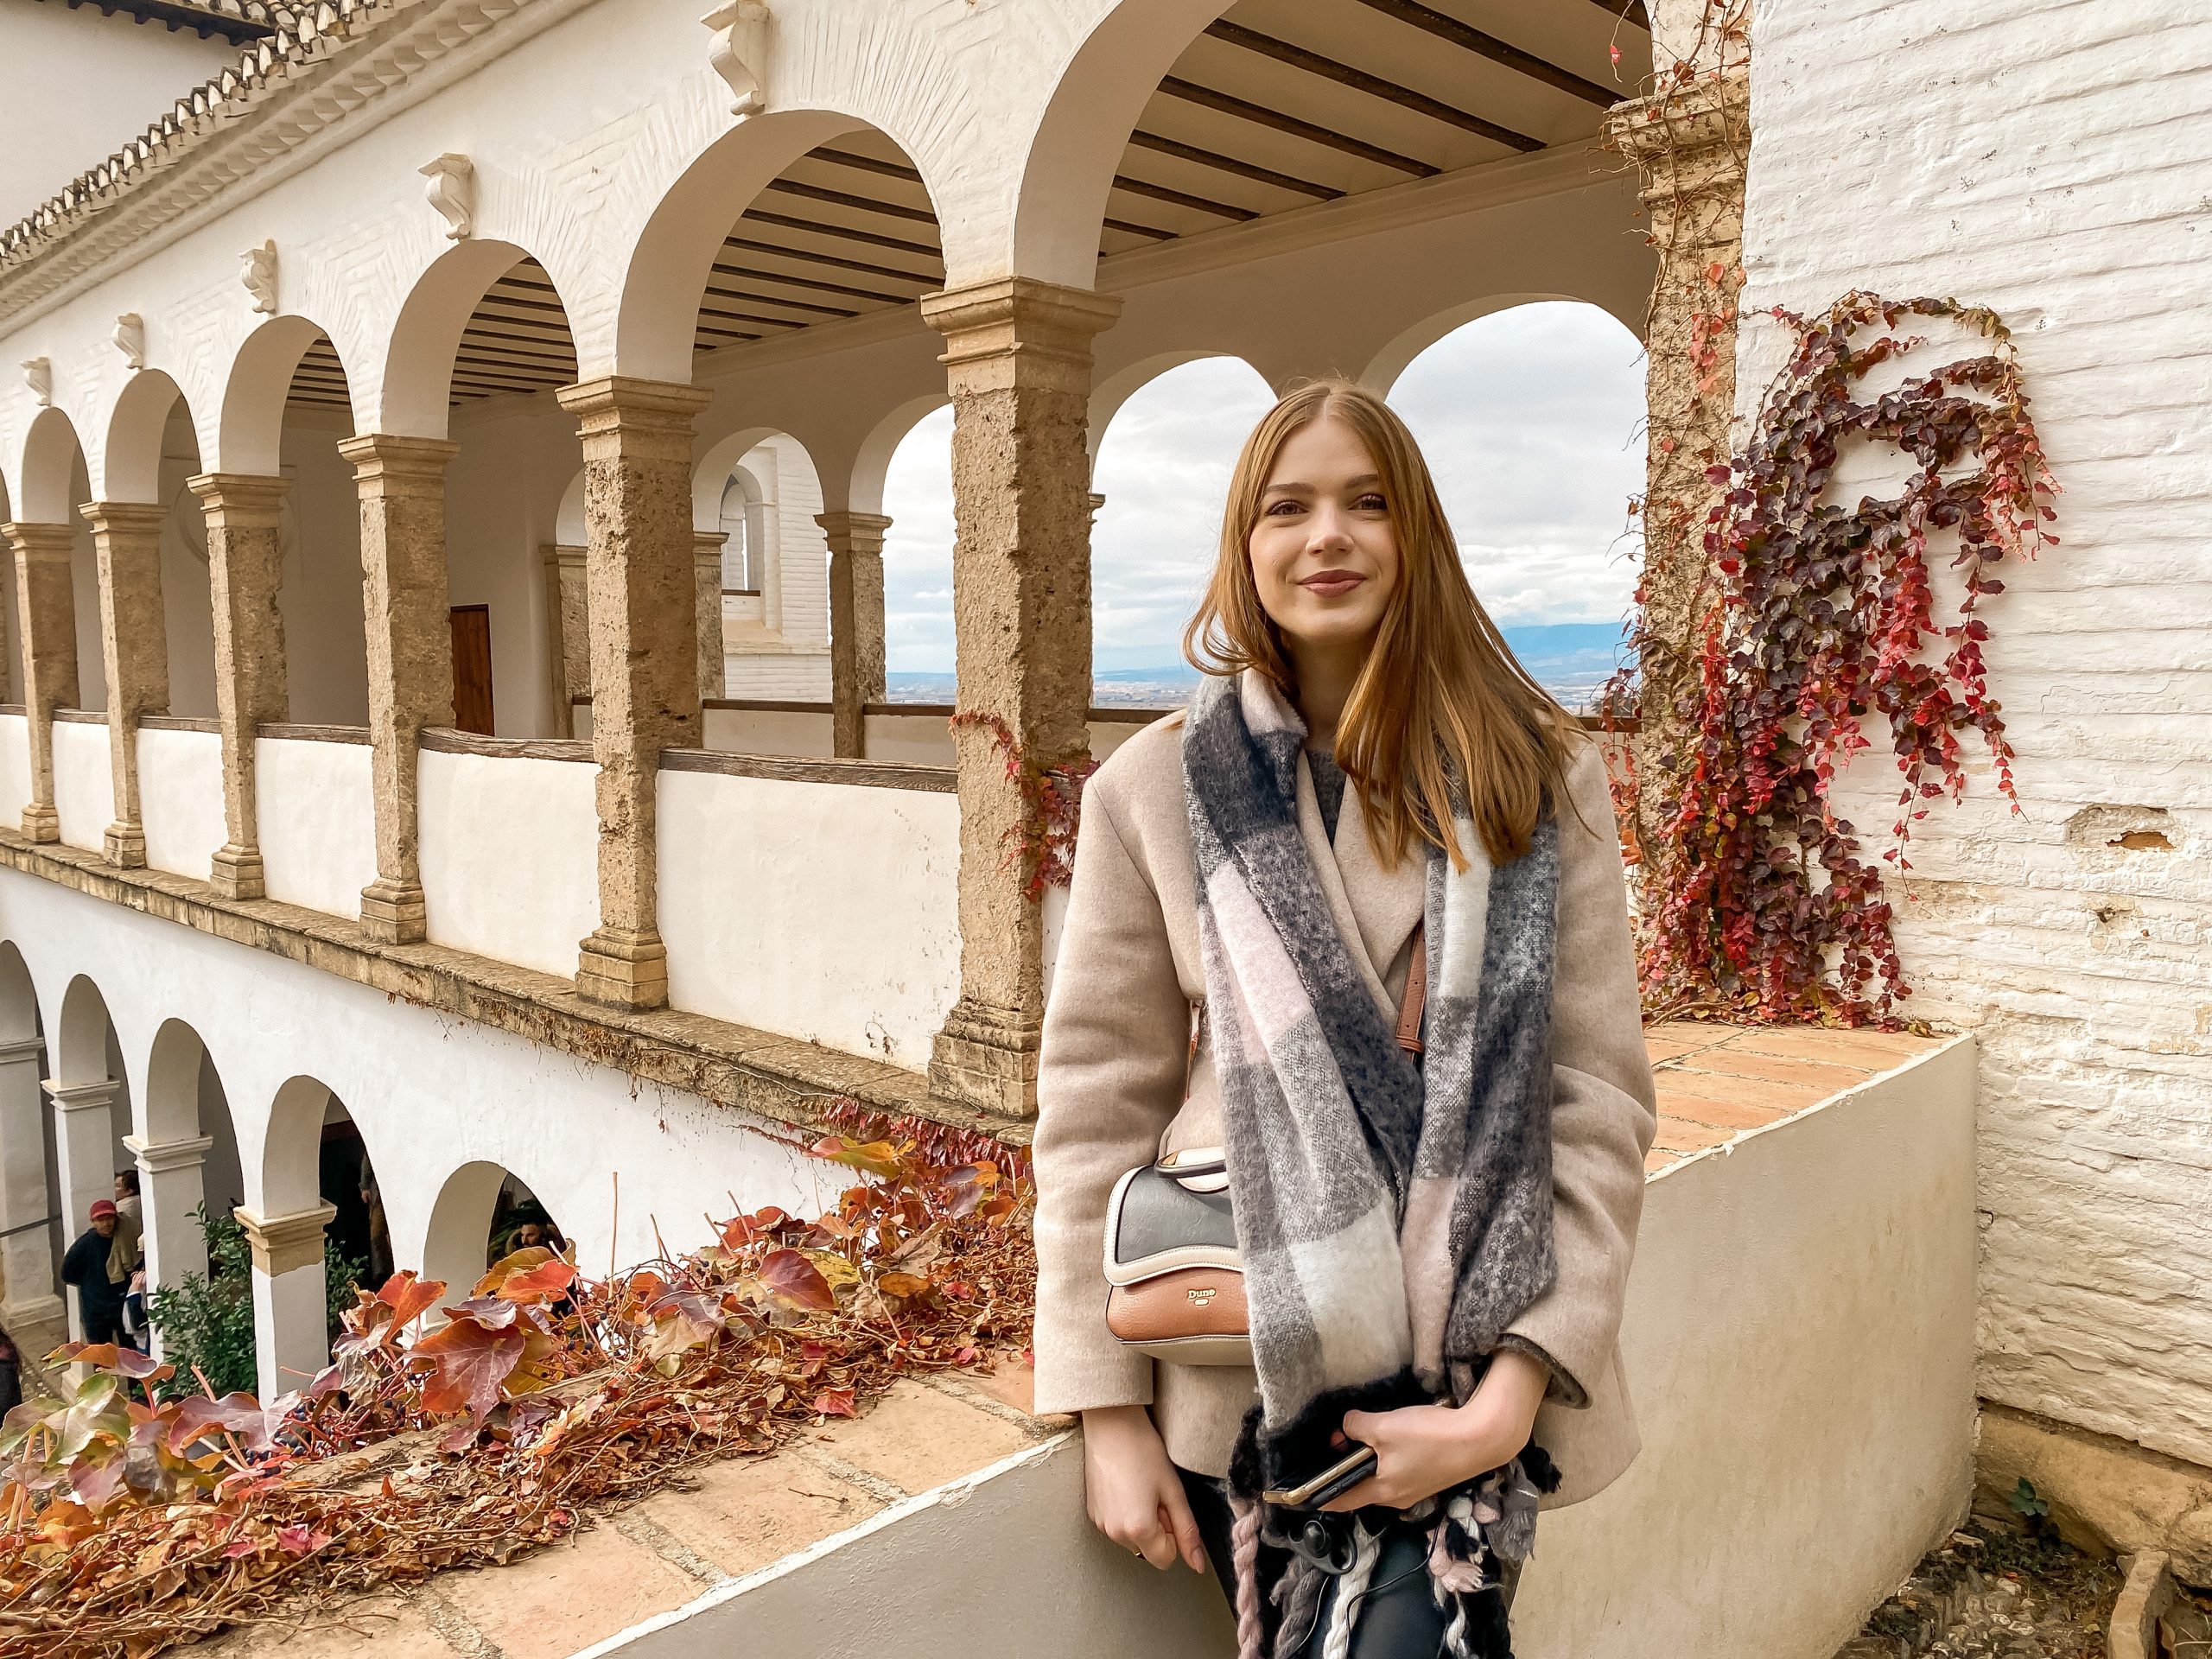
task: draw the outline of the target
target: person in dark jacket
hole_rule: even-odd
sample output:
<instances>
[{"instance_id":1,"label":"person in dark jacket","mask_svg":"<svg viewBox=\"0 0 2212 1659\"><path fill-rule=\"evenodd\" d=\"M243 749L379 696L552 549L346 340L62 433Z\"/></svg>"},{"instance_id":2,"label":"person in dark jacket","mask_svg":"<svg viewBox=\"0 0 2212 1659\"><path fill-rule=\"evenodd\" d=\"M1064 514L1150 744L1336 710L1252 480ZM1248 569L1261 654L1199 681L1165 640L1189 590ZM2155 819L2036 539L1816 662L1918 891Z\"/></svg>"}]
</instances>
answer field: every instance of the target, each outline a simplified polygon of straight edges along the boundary
<instances>
[{"instance_id":1,"label":"person in dark jacket","mask_svg":"<svg viewBox=\"0 0 2212 1659\"><path fill-rule=\"evenodd\" d=\"M99 1199L90 1205L88 1230L77 1239L65 1256L61 1272L63 1282L75 1289L84 1339L91 1344L124 1341L121 1320L126 1287L110 1280L107 1262L118 1224L118 1207L111 1200Z\"/></svg>"}]
</instances>

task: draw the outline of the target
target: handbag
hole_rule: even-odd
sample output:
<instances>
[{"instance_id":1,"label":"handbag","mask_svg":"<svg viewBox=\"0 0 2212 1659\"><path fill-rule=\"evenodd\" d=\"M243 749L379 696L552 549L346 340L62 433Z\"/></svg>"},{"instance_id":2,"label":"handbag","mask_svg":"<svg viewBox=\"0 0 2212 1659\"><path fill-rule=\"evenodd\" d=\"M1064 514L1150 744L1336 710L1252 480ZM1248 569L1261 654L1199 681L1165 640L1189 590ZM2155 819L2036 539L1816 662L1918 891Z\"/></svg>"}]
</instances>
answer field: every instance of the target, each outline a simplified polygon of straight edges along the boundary
<instances>
[{"instance_id":1,"label":"handbag","mask_svg":"<svg viewBox=\"0 0 2212 1659\"><path fill-rule=\"evenodd\" d=\"M1154 1358L1186 1364L1249 1367L1253 1363L1243 1262L1238 1250L1224 1151L1218 1147L1179 1149L1123 1173L1113 1189L1107 1206L1103 1266L1108 1289L1106 1320L1109 1332L1123 1344ZM1426 982L1425 929L1417 926L1395 1037L1402 1048L1419 1056ZM1204 1027L1204 1003L1193 1001L1185 1077L1186 1102Z\"/></svg>"}]
</instances>

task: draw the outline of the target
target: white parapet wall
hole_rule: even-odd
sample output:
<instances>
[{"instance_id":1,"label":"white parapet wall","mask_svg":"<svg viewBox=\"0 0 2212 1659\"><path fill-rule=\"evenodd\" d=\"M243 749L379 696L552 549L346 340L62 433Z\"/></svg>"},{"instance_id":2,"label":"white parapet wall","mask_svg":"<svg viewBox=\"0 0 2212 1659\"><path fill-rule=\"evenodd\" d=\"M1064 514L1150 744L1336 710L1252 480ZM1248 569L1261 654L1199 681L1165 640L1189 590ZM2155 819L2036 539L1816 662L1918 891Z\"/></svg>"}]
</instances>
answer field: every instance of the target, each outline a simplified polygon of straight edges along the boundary
<instances>
[{"instance_id":1,"label":"white parapet wall","mask_svg":"<svg viewBox=\"0 0 2212 1659\"><path fill-rule=\"evenodd\" d=\"M826 703L818 708L716 708L705 710L704 747L720 752L810 758L829 758L834 750L833 719ZM925 712L872 712L863 717L867 759L892 764L951 766L956 755L945 712L934 707ZM1100 761L1158 715L1155 711L1135 711L1128 717L1093 718L1089 727L1092 756ZM587 709L579 708L579 732L588 731Z\"/></svg>"},{"instance_id":2,"label":"white parapet wall","mask_svg":"<svg viewBox=\"0 0 2212 1659\"><path fill-rule=\"evenodd\" d=\"M493 756L423 751L418 760L420 855L429 941L565 977L575 973L580 944L598 923L596 767L586 763L522 756Z\"/></svg>"},{"instance_id":3,"label":"white parapet wall","mask_svg":"<svg viewBox=\"0 0 2212 1659\"><path fill-rule=\"evenodd\" d=\"M60 821L60 838L64 844L94 852L102 849L105 829L114 821L112 778L106 724L73 721L56 721L53 727L53 758L56 808Z\"/></svg>"},{"instance_id":4,"label":"white parapet wall","mask_svg":"<svg viewBox=\"0 0 2212 1659\"><path fill-rule=\"evenodd\" d=\"M20 828L21 815L31 798L28 720L21 712L0 715L0 823L10 829Z\"/></svg>"},{"instance_id":5,"label":"white parapet wall","mask_svg":"<svg viewBox=\"0 0 2212 1659\"><path fill-rule=\"evenodd\" d=\"M1546 1516L1516 1611L1516 1651L1524 1659L1827 1659L1963 1513L1969 1499L1974 1414L1974 1046L1963 1038L1800 1115L1664 1171L1650 1182L1622 1338L1644 1451L1621 1481L1587 1503ZM593 1659L720 1659L724 1654L789 1651L819 1659L967 1659L985 1628L992 1651L1066 1659L1224 1659L1234 1645L1215 1586L1179 1570L1160 1576L1092 1533L1084 1516L1079 1448L1064 1438L915 1499L586 1651Z\"/></svg>"},{"instance_id":6,"label":"white parapet wall","mask_svg":"<svg viewBox=\"0 0 2212 1659\"><path fill-rule=\"evenodd\" d=\"M256 785L258 830L268 898L344 917L358 917L361 891L377 878L370 747L365 743L262 737L256 741Z\"/></svg>"},{"instance_id":7,"label":"white parapet wall","mask_svg":"<svg viewBox=\"0 0 2212 1659\"><path fill-rule=\"evenodd\" d=\"M659 912L673 1006L918 1069L926 1065L932 1037L959 995L957 796L946 792L664 770L659 775Z\"/></svg>"},{"instance_id":8,"label":"white parapet wall","mask_svg":"<svg viewBox=\"0 0 2212 1659\"><path fill-rule=\"evenodd\" d=\"M210 877L213 855L226 841L219 734L213 732L142 728L137 734L141 817L146 837L149 867L206 881Z\"/></svg>"}]
</instances>

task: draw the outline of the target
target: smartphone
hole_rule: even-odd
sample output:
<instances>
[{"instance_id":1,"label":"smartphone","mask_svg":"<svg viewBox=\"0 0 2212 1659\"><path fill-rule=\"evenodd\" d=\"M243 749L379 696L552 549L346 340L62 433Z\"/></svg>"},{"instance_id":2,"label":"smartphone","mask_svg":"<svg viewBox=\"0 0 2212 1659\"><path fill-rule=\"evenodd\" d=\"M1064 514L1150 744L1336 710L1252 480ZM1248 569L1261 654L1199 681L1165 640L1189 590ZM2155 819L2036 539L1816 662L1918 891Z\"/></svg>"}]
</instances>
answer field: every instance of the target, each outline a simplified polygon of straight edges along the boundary
<instances>
[{"instance_id":1,"label":"smartphone","mask_svg":"<svg viewBox=\"0 0 2212 1659\"><path fill-rule=\"evenodd\" d=\"M1377 1465L1377 1455L1371 1446L1357 1446L1345 1457L1299 1485L1285 1489L1270 1489L1262 1491L1262 1501L1278 1507L1292 1509L1316 1509L1337 1498L1373 1474Z\"/></svg>"}]
</instances>

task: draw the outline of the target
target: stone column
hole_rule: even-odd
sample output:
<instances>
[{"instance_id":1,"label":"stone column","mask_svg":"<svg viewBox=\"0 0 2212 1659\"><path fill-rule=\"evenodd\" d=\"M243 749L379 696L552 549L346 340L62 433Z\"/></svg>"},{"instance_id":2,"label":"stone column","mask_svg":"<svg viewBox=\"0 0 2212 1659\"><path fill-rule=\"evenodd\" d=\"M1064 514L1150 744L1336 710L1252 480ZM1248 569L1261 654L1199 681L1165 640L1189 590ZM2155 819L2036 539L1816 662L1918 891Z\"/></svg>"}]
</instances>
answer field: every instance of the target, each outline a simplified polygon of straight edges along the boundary
<instances>
[{"instance_id":1,"label":"stone column","mask_svg":"<svg viewBox=\"0 0 2212 1659\"><path fill-rule=\"evenodd\" d=\"M124 1145L131 1151L141 1176L143 1223L148 1284L151 1287L175 1287L188 1275L207 1272L205 1239L192 1212L205 1201L203 1166L213 1138L206 1135L150 1144L135 1135L124 1138Z\"/></svg>"},{"instance_id":2,"label":"stone column","mask_svg":"<svg viewBox=\"0 0 2212 1659\"><path fill-rule=\"evenodd\" d=\"M1027 766L1049 769L1086 759L1091 676L1089 469L1085 435L1093 337L1114 321L1121 304L1116 297L1016 277L924 297L923 315L948 340L945 361L955 413L952 460L956 519L954 583L958 709L987 723L963 723L955 732L962 827L959 884L963 992L935 1045L929 1077L938 1096L1007 1115L1033 1114L1043 1004L1041 905L1027 896L1027 872L1007 855L1027 834L1027 807L989 721L1000 722Z\"/></svg>"},{"instance_id":3,"label":"stone column","mask_svg":"<svg viewBox=\"0 0 2212 1659\"><path fill-rule=\"evenodd\" d=\"M19 628L29 753L31 797L20 821L23 836L36 843L59 840L59 821L54 802L52 731L54 709L75 705L80 695L71 563L72 529L67 524L12 523L3 527L16 561Z\"/></svg>"},{"instance_id":4,"label":"stone column","mask_svg":"<svg viewBox=\"0 0 2212 1659\"><path fill-rule=\"evenodd\" d=\"M1707 73L1681 86L1616 105L1605 119L1606 140L1636 164L1658 267L1646 326L1648 441L1641 597L1643 638L1639 652L1638 731L1632 746L1640 786L1636 830L1644 857L1640 877L1664 881L1655 861L1678 772L1683 700L1698 683L1698 644L1713 600L1704 543L1707 517L1721 493L1706 474L1731 455L1745 171L1750 138L1747 73L1741 64Z\"/></svg>"},{"instance_id":5,"label":"stone column","mask_svg":"<svg viewBox=\"0 0 2212 1659\"><path fill-rule=\"evenodd\" d=\"M321 1203L310 1209L285 1215L264 1216L241 1206L232 1211L244 1230L252 1258L251 1290L254 1311L258 1395L265 1401L304 1386L329 1363L324 1264L324 1230L337 1211L329 1203Z\"/></svg>"},{"instance_id":6,"label":"stone column","mask_svg":"<svg viewBox=\"0 0 2212 1659\"><path fill-rule=\"evenodd\" d=\"M48 1082L43 1087L53 1104L57 1183L61 1208L60 1221L64 1243L73 1242L89 1224L90 1206L96 1201L113 1198L113 1130L111 1109L121 1088L118 1079L104 1078L72 1085ZM83 1335L74 1296L69 1298L69 1329L74 1338Z\"/></svg>"},{"instance_id":7,"label":"stone column","mask_svg":"<svg viewBox=\"0 0 2212 1659\"><path fill-rule=\"evenodd\" d=\"M697 670L701 700L720 700L727 696L727 684L721 598L721 563L723 537L720 532L695 531L695 609L697 620Z\"/></svg>"},{"instance_id":8,"label":"stone column","mask_svg":"<svg viewBox=\"0 0 2212 1659\"><path fill-rule=\"evenodd\" d=\"M363 891L359 918L368 937L389 944L414 943L426 938L426 912L419 868L417 762L419 734L424 727L452 725L454 680L445 547L443 475L459 446L443 440L369 434L341 442L338 449L355 467L363 565L378 879Z\"/></svg>"},{"instance_id":9,"label":"stone column","mask_svg":"<svg viewBox=\"0 0 2212 1659\"><path fill-rule=\"evenodd\" d=\"M219 893L232 899L257 899L264 894L263 861L258 850L254 748L259 726L287 719L289 699L283 620L276 601L282 575L278 513L288 484L279 476L202 474L188 483L201 499L207 524L214 638L217 702L221 733L226 828L226 843L213 855L211 883Z\"/></svg>"},{"instance_id":10,"label":"stone column","mask_svg":"<svg viewBox=\"0 0 2212 1659\"><path fill-rule=\"evenodd\" d=\"M664 747L697 747L701 742L695 552L690 484L692 419L711 399L704 389L611 376L561 390L561 405L577 416L585 459L586 563L594 755L598 766L600 925L582 944L576 986L582 997L632 1010L662 1007L667 1001L666 951L657 929L657 758Z\"/></svg>"},{"instance_id":11,"label":"stone column","mask_svg":"<svg viewBox=\"0 0 2212 1659\"><path fill-rule=\"evenodd\" d=\"M79 510L92 527L97 555L115 819L104 834L104 857L120 868L143 868L146 861L145 838L140 807L136 739L141 716L166 711L168 701L165 618L160 573L160 532L167 511L156 504L90 503Z\"/></svg>"},{"instance_id":12,"label":"stone column","mask_svg":"<svg viewBox=\"0 0 2212 1659\"><path fill-rule=\"evenodd\" d=\"M865 754L864 705L886 698L886 675L883 543L892 520L885 515L847 511L816 515L830 549L830 594L834 755L856 758Z\"/></svg>"},{"instance_id":13,"label":"stone column","mask_svg":"<svg viewBox=\"0 0 2212 1659\"><path fill-rule=\"evenodd\" d=\"M29 1343L28 1330L59 1323L64 1313L55 1288L51 1250L53 1227L37 1224L48 1217L40 1065L43 1045L35 1037L0 1044L0 1324Z\"/></svg>"},{"instance_id":14,"label":"stone column","mask_svg":"<svg viewBox=\"0 0 2212 1659\"><path fill-rule=\"evenodd\" d=\"M558 735L569 738L574 733L573 698L589 693L590 681L585 579L585 549L549 544L542 550L545 569L550 678L555 705L555 728Z\"/></svg>"}]
</instances>

